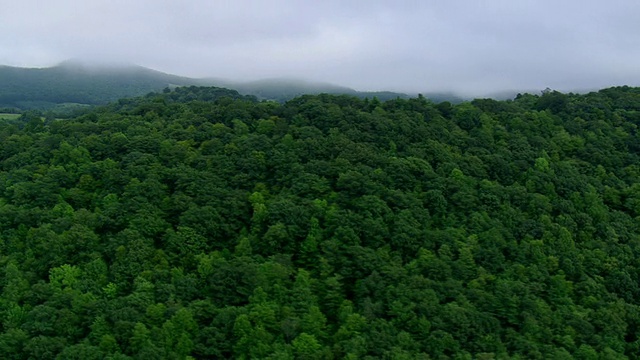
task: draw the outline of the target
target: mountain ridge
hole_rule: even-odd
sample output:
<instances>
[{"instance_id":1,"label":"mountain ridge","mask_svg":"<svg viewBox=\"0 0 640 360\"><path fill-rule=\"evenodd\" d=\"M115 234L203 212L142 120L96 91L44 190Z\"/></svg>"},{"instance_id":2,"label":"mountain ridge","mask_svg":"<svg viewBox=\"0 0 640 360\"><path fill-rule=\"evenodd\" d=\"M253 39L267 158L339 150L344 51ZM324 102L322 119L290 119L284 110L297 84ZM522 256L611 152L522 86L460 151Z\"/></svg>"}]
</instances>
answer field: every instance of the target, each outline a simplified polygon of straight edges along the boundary
<instances>
[{"instance_id":1,"label":"mountain ridge","mask_svg":"<svg viewBox=\"0 0 640 360\"><path fill-rule=\"evenodd\" d=\"M166 73L134 64L92 63L71 59L51 67L37 68L29 68L0 65L0 106L25 110L33 109L48 110L61 104L100 105L126 97L139 96L152 92L162 91L164 88L182 86L216 86L236 90L242 94L255 96L260 100L269 100L284 102L300 95L325 93L353 95L362 98L375 96L382 100L401 98L408 98L414 94L385 91L376 92L366 91L359 91L348 87L320 82L315 82L301 79L273 78L242 82L215 78L192 78Z\"/></svg>"}]
</instances>

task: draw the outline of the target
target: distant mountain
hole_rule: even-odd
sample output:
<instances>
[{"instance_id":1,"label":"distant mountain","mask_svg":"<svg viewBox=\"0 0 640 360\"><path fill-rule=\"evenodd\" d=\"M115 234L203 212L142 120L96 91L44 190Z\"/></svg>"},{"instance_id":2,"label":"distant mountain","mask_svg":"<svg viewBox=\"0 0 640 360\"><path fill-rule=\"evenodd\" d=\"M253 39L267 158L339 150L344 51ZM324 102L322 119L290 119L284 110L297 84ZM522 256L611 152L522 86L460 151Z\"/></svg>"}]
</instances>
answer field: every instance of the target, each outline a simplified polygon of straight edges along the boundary
<instances>
[{"instance_id":1,"label":"distant mountain","mask_svg":"<svg viewBox=\"0 0 640 360\"><path fill-rule=\"evenodd\" d=\"M355 95L356 91L349 88L326 83L318 83L295 79L277 78L241 83L229 84L234 88L240 92L254 95L261 99L268 99L281 101L291 99L298 96L306 94L317 94L321 93L342 94L346 94Z\"/></svg>"},{"instance_id":2,"label":"distant mountain","mask_svg":"<svg viewBox=\"0 0 640 360\"><path fill-rule=\"evenodd\" d=\"M247 82L239 82L217 79L197 79L168 74L143 67L129 64L111 65L88 64L80 61L69 60L50 68L24 68L5 66L0 66L0 107L11 107L21 109L34 109L71 108L75 106L98 105L126 97L138 96L172 87L193 85L202 86L215 86L233 89L244 95L252 95L261 100L271 100L283 102L304 94L318 94L322 93L351 95L363 98L377 97L381 101L398 98L407 98L418 95L384 91L378 92L362 92L346 87L331 84L291 79L270 79ZM459 98L450 94L424 94L437 102L447 100L458 103Z\"/></svg>"},{"instance_id":3,"label":"distant mountain","mask_svg":"<svg viewBox=\"0 0 640 360\"><path fill-rule=\"evenodd\" d=\"M24 109L41 108L48 108L56 104L71 103L95 105L102 104L124 97L136 96L159 90L169 86L192 85L198 83L193 79L172 75L133 65L86 65L78 62L68 61L51 68L23 68L4 66L0 66L0 106L10 106Z\"/></svg>"},{"instance_id":4,"label":"distant mountain","mask_svg":"<svg viewBox=\"0 0 640 360\"><path fill-rule=\"evenodd\" d=\"M350 88L327 83L305 81L305 80L281 78L275 78L241 83L230 82L225 85L236 90L243 94L253 95L260 99L273 100L283 102L298 96L308 94L314 95L323 93L341 95L350 95L362 98L371 98L376 97L380 100L386 100L398 98L408 98L411 96L405 93L389 92L385 91L379 92L363 92Z\"/></svg>"}]
</instances>

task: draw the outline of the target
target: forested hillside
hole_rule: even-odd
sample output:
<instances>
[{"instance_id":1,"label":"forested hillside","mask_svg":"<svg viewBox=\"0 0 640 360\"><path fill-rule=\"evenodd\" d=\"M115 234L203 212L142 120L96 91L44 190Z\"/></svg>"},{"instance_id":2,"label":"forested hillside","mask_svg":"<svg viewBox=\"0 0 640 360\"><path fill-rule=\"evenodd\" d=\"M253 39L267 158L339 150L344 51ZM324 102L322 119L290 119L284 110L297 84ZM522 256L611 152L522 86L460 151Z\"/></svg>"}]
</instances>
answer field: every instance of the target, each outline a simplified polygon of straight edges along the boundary
<instances>
[{"instance_id":1,"label":"forested hillside","mask_svg":"<svg viewBox=\"0 0 640 360\"><path fill-rule=\"evenodd\" d=\"M640 353L640 156L640 89L623 87L582 95L547 92L540 96L524 94L511 101L478 100L461 104L433 103L423 97L382 102L347 96L302 96L284 104L260 102L227 89L189 87L116 102L74 119L45 121L35 115L3 121L0 130L0 357L4 359L165 359L208 358L267 359L636 359Z\"/></svg>"},{"instance_id":2,"label":"forested hillside","mask_svg":"<svg viewBox=\"0 0 640 360\"><path fill-rule=\"evenodd\" d=\"M374 92L362 92L346 87L329 84L295 80L274 79L248 82L231 81L213 78L200 79L177 76L134 65L98 65L71 60L49 68L24 68L0 66L0 108L27 110L51 111L54 115L67 117L76 110L82 110L91 105L103 105L121 98L145 95L150 92L162 91L164 88L180 86L221 86L234 89L244 95L254 96L261 100L269 100L284 102L300 95L325 93L351 95L363 98L375 96L382 100L401 98L409 98L406 94L386 91ZM461 101L456 95L445 93L432 93L433 100Z\"/></svg>"},{"instance_id":3,"label":"forested hillside","mask_svg":"<svg viewBox=\"0 0 640 360\"><path fill-rule=\"evenodd\" d=\"M23 68L4 66L0 66L0 107L13 107L26 110L31 109L48 110L64 104L100 105L125 97L142 95L154 91L158 91L170 85L194 85L196 80L163 73L142 67L129 65L109 66L88 65L75 61L68 61L56 66L48 68Z\"/></svg>"}]
</instances>

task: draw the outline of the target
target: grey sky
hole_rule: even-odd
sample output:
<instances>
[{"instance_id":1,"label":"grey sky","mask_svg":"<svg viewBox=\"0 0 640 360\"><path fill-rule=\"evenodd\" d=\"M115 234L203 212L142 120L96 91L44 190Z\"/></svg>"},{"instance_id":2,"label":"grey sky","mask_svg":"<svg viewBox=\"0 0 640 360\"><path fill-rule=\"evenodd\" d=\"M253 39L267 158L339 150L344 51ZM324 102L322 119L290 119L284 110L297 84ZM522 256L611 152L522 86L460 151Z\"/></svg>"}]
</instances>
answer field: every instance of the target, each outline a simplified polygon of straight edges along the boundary
<instances>
[{"instance_id":1,"label":"grey sky","mask_svg":"<svg viewBox=\"0 0 640 360\"><path fill-rule=\"evenodd\" d=\"M640 86L640 0L570 0L418 1L358 1L246 0L226 1L204 0L19 0L0 0L0 63L19 66L49 66L69 58L77 58L134 63L170 73L195 77L216 77L245 80L284 76L324 81L354 87L361 90L436 91L458 91L475 94L504 90L536 90L548 87L564 91L622 85Z\"/></svg>"}]
</instances>

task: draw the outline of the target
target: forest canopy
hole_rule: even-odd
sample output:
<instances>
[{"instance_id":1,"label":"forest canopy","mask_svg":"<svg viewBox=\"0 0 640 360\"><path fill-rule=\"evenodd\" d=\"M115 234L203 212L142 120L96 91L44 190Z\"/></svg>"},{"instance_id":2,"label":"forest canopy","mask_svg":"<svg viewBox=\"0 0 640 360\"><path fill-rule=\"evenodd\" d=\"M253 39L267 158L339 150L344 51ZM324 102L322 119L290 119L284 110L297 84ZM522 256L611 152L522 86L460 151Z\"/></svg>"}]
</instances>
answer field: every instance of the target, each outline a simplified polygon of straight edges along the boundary
<instances>
[{"instance_id":1,"label":"forest canopy","mask_svg":"<svg viewBox=\"0 0 640 360\"><path fill-rule=\"evenodd\" d=\"M459 104L434 103L423 97L384 101L332 95L301 96L283 104L262 101L221 88L183 87L136 98L122 99L72 119L54 120L30 114L0 123L0 353L4 359L180 359L191 358L286 359L620 359L636 359L640 351L640 183L640 88L618 87L582 95L548 91L540 95L522 94L510 101L480 99Z\"/></svg>"}]
</instances>

